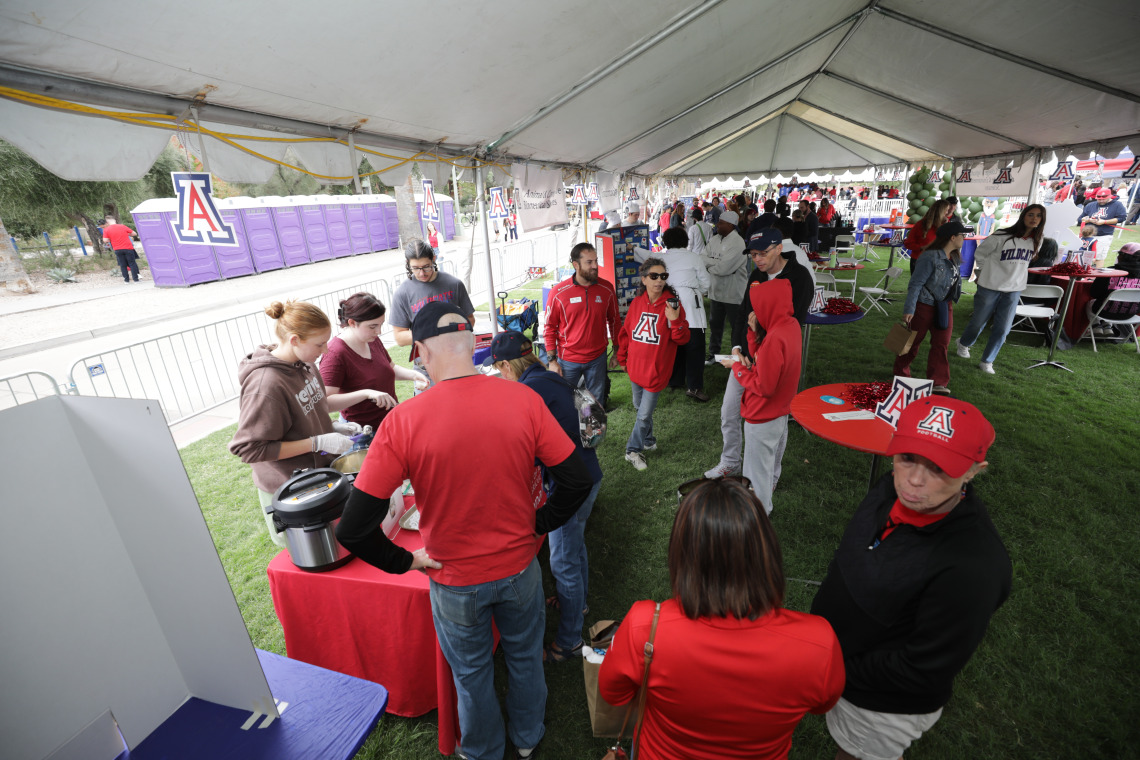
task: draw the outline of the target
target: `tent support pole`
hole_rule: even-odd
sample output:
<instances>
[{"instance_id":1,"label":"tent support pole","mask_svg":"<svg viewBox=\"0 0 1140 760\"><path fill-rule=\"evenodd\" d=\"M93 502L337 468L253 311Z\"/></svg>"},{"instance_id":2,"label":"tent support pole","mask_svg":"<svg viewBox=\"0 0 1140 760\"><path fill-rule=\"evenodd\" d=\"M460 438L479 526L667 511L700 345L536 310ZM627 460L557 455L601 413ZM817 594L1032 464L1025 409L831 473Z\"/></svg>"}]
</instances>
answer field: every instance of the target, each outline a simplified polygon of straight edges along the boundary
<instances>
[{"instance_id":1,"label":"tent support pole","mask_svg":"<svg viewBox=\"0 0 1140 760\"><path fill-rule=\"evenodd\" d=\"M1031 189L1029 194L1028 203L1031 204L1039 203L1040 187L1039 173L1042 156L1042 151L1037 149L1034 153L1033 171Z\"/></svg>"},{"instance_id":2,"label":"tent support pole","mask_svg":"<svg viewBox=\"0 0 1140 760\"><path fill-rule=\"evenodd\" d=\"M489 310L491 315L492 335L498 335L498 321L495 315L495 288L489 236L489 223L487 212L482 164L477 161L475 169L476 191L479 209L479 215L483 223L483 234L486 253L488 285L488 296Z\"/></svg>"},{"instance_id":3,"label":"tent support pole","mask_svg":"<svg viewBox=\"0 0 1140 760\"><path fill-rule=\"evenodd\" d=\"M350 163L352 170L355 194L362 195L362 188L359 170L359 163L355 149L354 134L350 132L347 138Z\"/></svg>"},{"instance_id":4,"label":"tent support pole","mask_svg":"<svg viewBox=\"0 0 1140 760\"><path fill-rule=\"evenodd\" d=\"M192 107L192 112L195 125L196 125L200 150L201 151L203 168L207 174L211 174L203 136L201 130L199 116L197 107Z\"/></svg>"}]
</instances>

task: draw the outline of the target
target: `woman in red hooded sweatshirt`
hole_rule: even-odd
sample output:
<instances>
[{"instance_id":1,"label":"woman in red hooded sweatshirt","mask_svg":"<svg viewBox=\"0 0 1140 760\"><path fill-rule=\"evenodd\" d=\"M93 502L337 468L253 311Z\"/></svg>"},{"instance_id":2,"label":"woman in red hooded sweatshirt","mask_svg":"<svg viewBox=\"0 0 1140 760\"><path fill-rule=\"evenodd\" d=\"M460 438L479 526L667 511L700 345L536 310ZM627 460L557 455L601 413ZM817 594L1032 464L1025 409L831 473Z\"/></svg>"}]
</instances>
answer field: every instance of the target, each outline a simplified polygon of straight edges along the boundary
<instances>
[{"instance_id":1,"label":"woman in red hooded sweatshirt","mask_svg":"<svg viewBox=\"0 0 1140 760\"><path fill-rule=\"evenodd\" d=\"M759 330L750 326L747 337L753 359L750 364L737 348L733 350L733 359L723 362L744 389L741 405L744 429L743 473L768 514L772 512L772 494L779 477L787 436L787 421L791 402L796 393L801 368L802 348L801 328L794 315L791 284L787 279L777 278L762 282L753 282L749 288L749 296Z\"/></svg>"}]
</instances>

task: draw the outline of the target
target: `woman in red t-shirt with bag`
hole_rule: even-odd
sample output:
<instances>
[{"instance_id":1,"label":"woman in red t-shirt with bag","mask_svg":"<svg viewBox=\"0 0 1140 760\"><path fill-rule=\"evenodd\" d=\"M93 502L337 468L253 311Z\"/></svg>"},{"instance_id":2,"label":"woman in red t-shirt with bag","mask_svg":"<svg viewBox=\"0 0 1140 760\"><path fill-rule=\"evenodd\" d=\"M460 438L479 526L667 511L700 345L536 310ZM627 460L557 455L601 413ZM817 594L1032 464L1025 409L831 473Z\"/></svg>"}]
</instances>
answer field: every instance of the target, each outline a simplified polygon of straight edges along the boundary
<instances>
[{"instance_id":1,"label":"woman in red t-shirt with bag","mask_svg":"<svg viewBox=\"0 0 1140 760\"><path fill-rule=\"evenodd\" d=\"M675 517L667 556L673 598L662 603L654 632L655 602L637 601L623 620L603 661L598 680L601 695L613 706L634 701L643 680L645 646L652 636L652 653L647 682L648 693L636 740L640 760L750 758L787 758L796 726L807 712L823 715L839 701L846 679L842 652L835 633L823 617L784 609L785 580L779 543L762 504L740 479L727 477L684 484L679 490L686 493Z\"/></svg>"},{"instance_id":2,"label":"woman in red t-shirt with bag","mask_svg":"<svg viewBox=\"0 0 1140 760\"><path fill-rule=\"evenodd\" d=\"M639 271L642 283L641 291L631 303L618 337L617 362L626 368L630 378L634 405L637 410L637 417L626 446L626 458L638 471L647 469L642 452L656 450L652 418L659 394L667 385L672 374L678 345L686 344L690 337L689 327L677 293L667 286L668 274L664 260L650 256L642 263Z\"/></svg>"}]
</instances>

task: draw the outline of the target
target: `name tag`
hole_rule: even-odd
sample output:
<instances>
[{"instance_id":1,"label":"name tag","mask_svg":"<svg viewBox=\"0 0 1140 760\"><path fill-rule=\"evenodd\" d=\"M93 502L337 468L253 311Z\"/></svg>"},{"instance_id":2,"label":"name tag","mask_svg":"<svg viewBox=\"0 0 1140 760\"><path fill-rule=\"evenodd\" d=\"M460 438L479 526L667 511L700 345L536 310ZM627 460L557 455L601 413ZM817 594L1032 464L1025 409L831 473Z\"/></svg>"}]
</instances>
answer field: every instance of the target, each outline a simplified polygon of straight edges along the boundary
<instances>
[{"instance_id":1,"label":"name tag","mask_svg":"<svg viewBox=\"0 0 1140 760\"><path fill-rule=\"evenodd\" d=\"M582 298L580 297L571 297L569 300L570 303L580 303L582 302Z\"/></svg>"}]
</instances>

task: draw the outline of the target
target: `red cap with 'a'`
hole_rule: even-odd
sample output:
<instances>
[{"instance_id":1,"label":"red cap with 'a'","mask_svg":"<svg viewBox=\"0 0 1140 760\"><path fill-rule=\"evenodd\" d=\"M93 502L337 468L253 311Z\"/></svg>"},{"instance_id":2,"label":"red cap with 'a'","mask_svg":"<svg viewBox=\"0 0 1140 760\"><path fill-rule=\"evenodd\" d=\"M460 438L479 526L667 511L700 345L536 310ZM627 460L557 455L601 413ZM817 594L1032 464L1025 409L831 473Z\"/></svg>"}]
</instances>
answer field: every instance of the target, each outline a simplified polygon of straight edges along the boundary
<instances>
[{"instance_id":1,"label":"red cap with 'a'","mask_svg":"<svg viewBox=\"0 0 1140 760\"><path fill-rule=\"evenodd\" d=\"M985 461L987 450L996 438L994 428L976 407L966 402L953 398L929 396L910 403L901 413L894 435L885 453L889 456L896 454L916 454L932 461L951 477L962 477L972 464Z\"/></svg>"}]
</instances>

